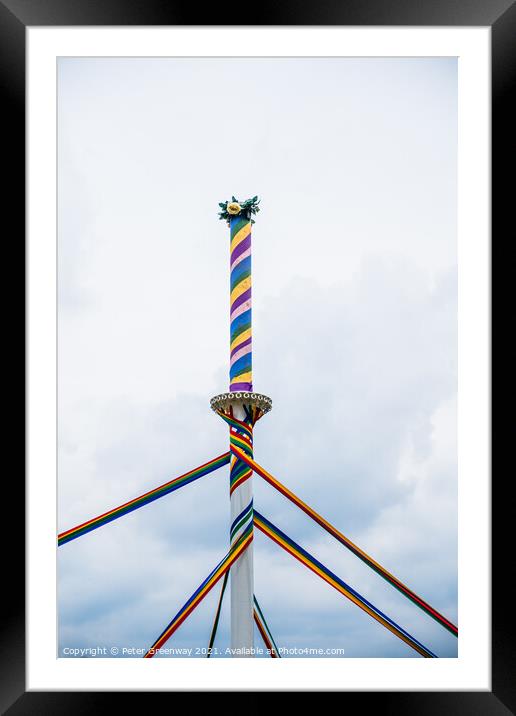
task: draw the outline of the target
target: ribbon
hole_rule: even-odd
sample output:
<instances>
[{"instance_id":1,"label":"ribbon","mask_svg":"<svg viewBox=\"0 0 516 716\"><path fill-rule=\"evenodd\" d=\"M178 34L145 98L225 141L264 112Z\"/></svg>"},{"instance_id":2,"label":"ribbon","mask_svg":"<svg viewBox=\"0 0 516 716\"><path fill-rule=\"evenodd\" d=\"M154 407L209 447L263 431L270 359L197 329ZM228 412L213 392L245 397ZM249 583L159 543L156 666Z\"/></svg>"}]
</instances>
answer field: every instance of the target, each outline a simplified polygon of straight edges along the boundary
<instances>
[{"instance_id":1,"label":"ribbon","mask_svg":"<svg viewBox=\"0 0 516 716\"><path fill-rule=\"evenodd\" d=\"M355 604L421 655L427 658L433 658L437 656L366 599L362 596L296 543L277 527L255 510L254 519L256 527L303 564Z\"/></svg>"},{"instance_id":2,"label":"ribbon","mask_svg":"<svg viewBox=\"0 0 516 716\"><path fill-rule=\"evenodd\" d=\"M229 451L208 462L134 499L59 534L58 539L58 547L125 515L166 495L208 474L227 464L231 460Z\"/></svg>"}]
</instances>

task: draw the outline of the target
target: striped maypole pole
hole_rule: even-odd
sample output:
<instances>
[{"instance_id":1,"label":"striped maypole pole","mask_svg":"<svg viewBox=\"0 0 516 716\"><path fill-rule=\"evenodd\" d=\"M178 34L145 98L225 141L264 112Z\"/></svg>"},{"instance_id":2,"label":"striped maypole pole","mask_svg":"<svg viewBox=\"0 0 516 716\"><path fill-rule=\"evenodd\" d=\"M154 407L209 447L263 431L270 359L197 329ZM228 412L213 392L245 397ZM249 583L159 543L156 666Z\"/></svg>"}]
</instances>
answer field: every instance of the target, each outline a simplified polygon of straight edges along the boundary
<instances>
[{"instance_id":1,"label":"striped maypole pole","mask_svg":"<svg viewBox=\"0 0 516 716\"><path fill-rule=\"evenodd\" d=\"M252 350L251 291L251 221L241 216L231 216L229 223L230 227L230 391L252 391ZM236 205L230 203L230 208Z\"/></svg>"},{"instance_id":2,"label":"striped maypole pole","mask_svg":"<svg viewBox=\"0 0 516 716\"><path fill-rule=\"evenodd\" d=\"M230 228L230 392L213 397L210 406L228 423L230 430L230 448L237 446L251 457L253 456L253 426L260 417L271 409L272 403L268 397L253 392L252 365L251 276L251 240L252 216L259 210L257 196L240 204L233 196L233 201L220 204L222 211L219 216L227 221ZM254 657L254 605L253 546L252 541L231 568L231 646L233 657ZM253 531L253 507L252 470L233 453L230 470L230 547L235 547L242 537Z\"/></svg>"}]
</instances>

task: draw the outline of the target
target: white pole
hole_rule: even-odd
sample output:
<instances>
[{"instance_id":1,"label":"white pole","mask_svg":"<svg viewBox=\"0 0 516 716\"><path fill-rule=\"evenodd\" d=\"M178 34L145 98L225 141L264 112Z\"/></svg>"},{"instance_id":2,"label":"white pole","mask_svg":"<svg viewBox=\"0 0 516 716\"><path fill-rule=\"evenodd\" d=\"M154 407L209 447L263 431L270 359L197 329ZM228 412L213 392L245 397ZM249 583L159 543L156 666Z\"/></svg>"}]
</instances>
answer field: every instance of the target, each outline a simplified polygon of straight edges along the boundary
<instances>
[{"instance_id":1,"label":"white pole","mask_svg":"<svg viewBox=\"0 0 516 716\"><path fill-rule=\"evenodd\" d=\"M253 540L231 567L231 652L234 657L251 658L255 656L254 645L254 588L253 565ZM272 400L265 395L246 391L225 393L213 397L210 402L212 410L216 411L230 426L230 445L244 441L247 445L242 451L252 457L252 436L253 428L246 416L252 415L255 422L272 409ZM248 536L253 529L253 500L252 471L248 469L244 462L232 452L230 472L230 545L233 546L244 535ZM235 420L248 426L251 435L241 426L236 426L231 417Z\"/></svg>"},{"instance_id":2,"label":"white pole","mask_svg":"<svg viewBox=\"0 0 516 716\"><path fill-rule=\"evenodd\" d=\"M231 568L231 644L232 656L240 658L254 658L254 630L253 607L254 588L253 569L253 543L252 541L245 551ZM253 493L251 476L233 491L230 498L231 520L232 527L243 521L241 527L233 533L231 543L233 543L246 528L252 519L252 503ZM245 414L242 405L234 404L233 409L234 417L239 420L244 420ZM244 513L242 520L237 519Z\"/></svg>"}]
</instances>

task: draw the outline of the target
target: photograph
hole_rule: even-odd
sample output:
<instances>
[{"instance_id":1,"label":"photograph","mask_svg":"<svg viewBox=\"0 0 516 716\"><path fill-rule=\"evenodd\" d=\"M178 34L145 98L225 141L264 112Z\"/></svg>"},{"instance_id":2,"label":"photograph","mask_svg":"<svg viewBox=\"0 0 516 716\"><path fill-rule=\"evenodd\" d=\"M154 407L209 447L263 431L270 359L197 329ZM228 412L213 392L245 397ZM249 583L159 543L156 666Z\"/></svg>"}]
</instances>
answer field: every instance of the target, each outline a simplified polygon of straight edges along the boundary
<instances>
[{"instance_id":1,"label":"photograph","mask_svg":"<svg viewBox=\"0 0 516 716\"><path fill-rule=\"evenodd\" d=\"M458 561L458 56L384 57L117 57L61 55L57 59L57 645L57 659L401 659L438 658L456 660L459 652Z\"/></svg>"}]
</instances>

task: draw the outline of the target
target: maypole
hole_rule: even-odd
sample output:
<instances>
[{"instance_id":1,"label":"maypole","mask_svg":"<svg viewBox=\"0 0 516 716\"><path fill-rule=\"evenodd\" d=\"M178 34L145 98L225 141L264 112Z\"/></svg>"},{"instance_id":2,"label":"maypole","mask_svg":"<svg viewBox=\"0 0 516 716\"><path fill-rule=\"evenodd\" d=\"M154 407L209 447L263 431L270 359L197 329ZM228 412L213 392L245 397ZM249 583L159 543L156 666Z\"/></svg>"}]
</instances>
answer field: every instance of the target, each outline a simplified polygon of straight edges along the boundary
<instances>
[{"instance_id":1,"label":"maypole","mask_svg":"<svg viewBox=\"0 0 516 716\"><path fill-rule=\"evenodd\" d=\"M253 532L253 506L252 469L232 451L234 447L239 447L248 457L253 458L253 426L262 415L271 409L273 402L266 396L253 392L252 366L251 273L251 229L254 222L252 216L259 211L257 196L240 203L234 197L231 202L221 203L220 218L226 220L230 229L230 379L229 392L213 397L210 406L229 424L232 455L230 471L230 549L248 531ZM252 541L231 568L231 647L233 655L239 657L254 657L254 604L253 549Z\"/></svg>"}]
</instances>

